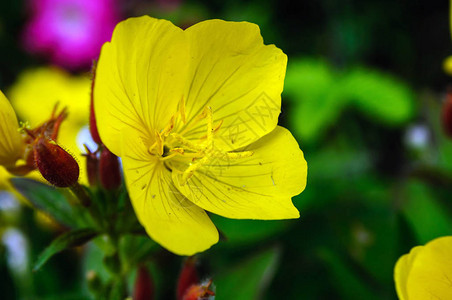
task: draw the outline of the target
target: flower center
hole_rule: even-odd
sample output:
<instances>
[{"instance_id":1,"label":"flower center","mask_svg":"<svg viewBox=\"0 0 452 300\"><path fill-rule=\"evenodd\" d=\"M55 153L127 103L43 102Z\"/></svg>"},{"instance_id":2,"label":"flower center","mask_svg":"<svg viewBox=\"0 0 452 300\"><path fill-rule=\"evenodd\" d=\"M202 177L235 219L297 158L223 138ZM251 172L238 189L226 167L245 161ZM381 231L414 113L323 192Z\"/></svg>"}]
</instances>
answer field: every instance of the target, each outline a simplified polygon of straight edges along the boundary
<instances>
[{"instance_id":1,"label":"flower center","mask_svg":"<svg viewBox=\"0 0 452 300\"><path fill-rule=\"evenodd\" d=\"M163 130L154 132L155 141L148 149L149 153L158 157L168 168L168 162L173 159L176 160L185 159L190 159L188 165L182 170L172 167L171 170L183 173L181 185L184 185L187 181L198 169L214 160L220 159L225 160L237 159L249 157L253 155L252 151L231 152L223 151L215 146L215 142L214 138L216 134L220 129L223 123L223 119L214 126L212 108L207 105L200 114L196 116L194 121L180 133L176 133L172 132L176 121L179 117L183 123L186 124L185 109L185 104L183 98L179 104L179 108L175 115L173 115L168 125ZM202 120L206 120L206 134L195 141L187 139L183 135L191 129L196 124Z\"/></svg>"}]
</instances>

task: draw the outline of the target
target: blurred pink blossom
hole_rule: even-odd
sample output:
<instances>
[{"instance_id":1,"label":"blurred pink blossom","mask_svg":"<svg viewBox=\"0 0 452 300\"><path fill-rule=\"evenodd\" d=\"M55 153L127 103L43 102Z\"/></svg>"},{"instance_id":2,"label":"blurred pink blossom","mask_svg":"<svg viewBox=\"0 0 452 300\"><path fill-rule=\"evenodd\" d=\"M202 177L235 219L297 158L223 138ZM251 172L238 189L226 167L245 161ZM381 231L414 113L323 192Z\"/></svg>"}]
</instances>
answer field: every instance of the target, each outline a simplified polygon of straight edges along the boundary
<instances>
[{"instance_id":1,"label":"blurred pink blossom","mask_svg":"<svg viewBox=\"0 0 452 300\"><path fill-rule=\"evenodd\" d=\"M101 47L104 42L110 40L111 35L114 28L119 19L115 0L30 0L30 8L31 18L24 30L23 37L24 45L27 51L46 56L54 63L72 70L89 67L93 59L97 59Z\"/></svg>"}]
</instances>

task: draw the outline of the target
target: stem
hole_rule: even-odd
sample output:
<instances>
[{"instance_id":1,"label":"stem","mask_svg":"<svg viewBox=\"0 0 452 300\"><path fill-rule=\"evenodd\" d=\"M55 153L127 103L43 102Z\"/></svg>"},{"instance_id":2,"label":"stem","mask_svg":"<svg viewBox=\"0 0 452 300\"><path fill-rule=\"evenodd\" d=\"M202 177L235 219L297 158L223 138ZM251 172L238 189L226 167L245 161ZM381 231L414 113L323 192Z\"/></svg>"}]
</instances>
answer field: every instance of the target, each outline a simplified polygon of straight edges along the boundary
<instances>
[{"instance_id":1,"label":"stem","mask_svg":"<svg viewBox=\"0 0 452 300\"><path fill-rule=\"evenodd\" d=\"M86 207L89 207L91 204L91 200L88 194L84 188L78 182L71 186L70 189L79 200L82 205Z\"/></svg>"}]
</instances>

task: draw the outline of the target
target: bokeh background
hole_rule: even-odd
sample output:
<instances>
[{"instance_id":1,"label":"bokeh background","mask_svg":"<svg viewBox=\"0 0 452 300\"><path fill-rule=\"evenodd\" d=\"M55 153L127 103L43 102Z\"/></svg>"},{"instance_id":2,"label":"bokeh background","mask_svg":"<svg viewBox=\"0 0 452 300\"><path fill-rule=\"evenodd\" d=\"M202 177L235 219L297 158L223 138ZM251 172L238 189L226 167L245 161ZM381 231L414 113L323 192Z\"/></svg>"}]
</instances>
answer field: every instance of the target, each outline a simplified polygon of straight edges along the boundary
<instances>
[{"instance_id":1,"label":"bokeh background","mask_svg":"<svg viewBox=\"0 0 452 300\"><path fill-rule=\"evenodd\" d=\"M449 27L449 5L447 1L333 0L307 1L271 0L237 1L153 0L2 0L0 4L0 86L12 103L20 119L34 125L48 117L55 102L69 107L70 117L61 130L60 141L83 165L82 145L89 142L87 129L90 87L90 67L104 41L108 40L114 25L125 18L147 14L171 20L178 26L187 27L199 21L214 18L258 23L266 44L275 44L289 56L280 124L289 128L297 139L308 163L308 183L305 191L293 199L302 216L299 220L272 221L232 220L211 216L226 239L198 257L201 276L213 278L219 299L396 299L392 270L398 258L416 245L423 244L436 237L452 234L452 140L446 136L441 126L442 107L451 80L443 63L452 51ZM90 299L85 281L86 272L92 269L103 275L101 253L95 244L59 254L38 272L31 272L31 266L45 246L64 229L57 224L31 209L23 198L12 192L5 170L0 168L0 299ZM158 299L174 299L176 281L183 259L167 252L156 246L143 250L136 244L137 252L149 250L153 254L146 264L152 274ZM82 171L82 182L86 182L86 174Z\"/></svg>"}]
</instances>

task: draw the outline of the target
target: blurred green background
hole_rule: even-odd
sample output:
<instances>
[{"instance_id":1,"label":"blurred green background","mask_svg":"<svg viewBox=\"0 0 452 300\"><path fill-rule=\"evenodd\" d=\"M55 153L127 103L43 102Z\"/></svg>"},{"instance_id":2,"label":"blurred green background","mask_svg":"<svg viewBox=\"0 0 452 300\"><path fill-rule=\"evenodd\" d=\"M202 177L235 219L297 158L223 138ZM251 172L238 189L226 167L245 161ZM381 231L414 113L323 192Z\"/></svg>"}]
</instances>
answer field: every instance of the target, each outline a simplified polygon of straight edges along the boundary
<instances>
[{"instance_id":1,"label":"blurred green background","mask_svg":"<svg viewBox=\"0 0 452 300\"><path fill-rule=\"evenodd\" d=\"M290 129L298 141L308 163L308 183L305 191L293 199L302 216L298 220L274 221L231 220L216 216L211 217L227 239L199 256L199 267L203 278L213 277L218 299L396 299L392 270L398 258L416 245L423 244L436 237L451 234L452 226L452 140L446 137L441 128L441 108L451 78L442 69L444 59L452 53L449 25L449 9L447 1L392 1L388 0L308 1L270 0L256 1L117 1L120 19L146 14L171 20L177 25L185 27L202 20L214 18L258 23L266 44L275 44L289 56L280 124ZM59 254L38 272L31 272L31 264L50 241L61 232L61 228L37 217L31 209L12 200L13 195L0 192L0 299L90 299L84 280L87 271L93 269L102 274L99 249L94 245ZM21 34L30 16L27 2L18 0L0 1L0 89L7 94L25 71L52 64L45 56L31 54L22 43ZM183 259L154 246L148 264L155 282L157 299L174 299L176 281ZM71 76L87 76L90 67L67 70ZM40 100L31 104L40 108Z\"/></svg>"}]
</instances>

